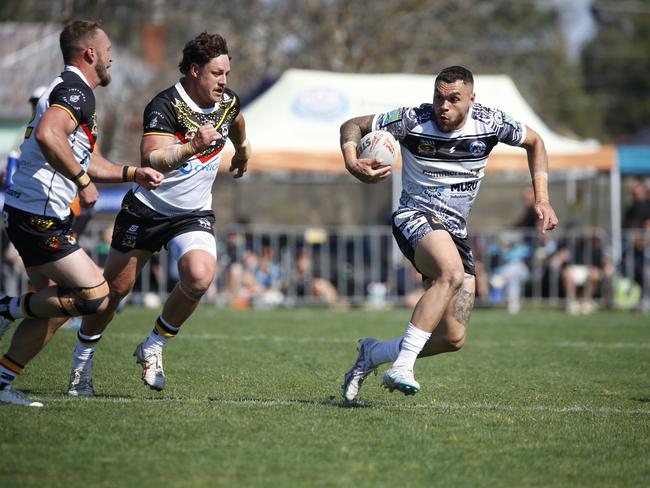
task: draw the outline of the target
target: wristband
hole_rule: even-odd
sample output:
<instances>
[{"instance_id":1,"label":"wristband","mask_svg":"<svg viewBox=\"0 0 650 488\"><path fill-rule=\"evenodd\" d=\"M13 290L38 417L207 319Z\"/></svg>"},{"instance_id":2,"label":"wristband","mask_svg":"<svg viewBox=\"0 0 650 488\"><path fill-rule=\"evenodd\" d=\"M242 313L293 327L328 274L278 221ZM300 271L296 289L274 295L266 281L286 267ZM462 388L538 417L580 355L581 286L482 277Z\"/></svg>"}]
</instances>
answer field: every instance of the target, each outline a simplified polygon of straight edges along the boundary
<instances>
[{"instance_id":1,"label":"wristband","mask_svg":"<svg viewBox=\"0 0 650 488\"><path fill-rule=\"evenodd\" d=\"M250 157L252 152L251 144L247 138L240 144L234 144L235 148L235 151L238 155L247 160L251 158Z\"/></svg>"},{"instance_id":2,"label":"wristband","mask_svg":"<svg viewBox=\"0 0 650 488\"><path fill-rule=\"evenodd\" d=\"M88 186L91 182L91 180L84 169L82 169L79 173L72 178L72 180L78 188L80 190Z\"/></svg>"},{"instance_id":3,"label":"wristband","mask_svg":"<svg viewBox=\"0 0 650 488\"><path fill-rule=\"evenodd\" d=\"M359 146L358 145L357 142L353 141L345 141L341 146L342 149L346 148L347 146L352 145L355 147Z\"/></svg>"},{"instance_id":4,"label":"wristband","mask_svg":"<svg viewBox=\"0 0 650 488\"><path fill-rule=\"evenodd\" d=\"M136 178L136 174L137 168L132 166L123 166L122 171L122 181L125 182L134 182Z\"/></svg>"}]
</instances>

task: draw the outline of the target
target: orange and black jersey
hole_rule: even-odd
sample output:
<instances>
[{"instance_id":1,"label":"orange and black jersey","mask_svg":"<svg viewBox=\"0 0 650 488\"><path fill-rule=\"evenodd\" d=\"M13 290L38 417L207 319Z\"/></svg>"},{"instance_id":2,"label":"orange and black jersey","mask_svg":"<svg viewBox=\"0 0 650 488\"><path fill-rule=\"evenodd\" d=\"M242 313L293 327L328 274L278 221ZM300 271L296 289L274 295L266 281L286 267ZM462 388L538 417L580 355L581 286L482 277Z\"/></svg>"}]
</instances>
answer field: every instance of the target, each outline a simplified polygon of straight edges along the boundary
<instances>
[{"instance_id":1,"label":"orange and black jersey","mask_svg":"<svg viewBox=\"0 0 650 488\"><path fill-rule=\"evenodd\" d=\"M34 136L34 132L45 112L51 107L66 112L75 124L75 129L69 134L67 139L75 158L84 169L88 169L89 161L97 140L97 129L94 93L79 69L68 65L65 69L50 85L38 101L33 119L29 123L25 132L25 139L20 148L21 153L19 166L14 178L14 186L7 192L6 204L30 213L64 219L70 212L70 205L77 194L77 187L73 182L61 174L47 162Z\"/></svg>"}]
</instances>

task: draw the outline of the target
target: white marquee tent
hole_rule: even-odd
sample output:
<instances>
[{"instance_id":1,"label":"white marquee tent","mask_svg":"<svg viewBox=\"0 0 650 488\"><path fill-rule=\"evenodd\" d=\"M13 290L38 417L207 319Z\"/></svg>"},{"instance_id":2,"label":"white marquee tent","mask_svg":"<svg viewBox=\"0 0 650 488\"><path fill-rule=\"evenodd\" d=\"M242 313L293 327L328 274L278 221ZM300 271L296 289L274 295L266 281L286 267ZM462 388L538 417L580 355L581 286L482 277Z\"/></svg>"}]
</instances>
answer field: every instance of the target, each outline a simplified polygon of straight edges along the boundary
<instances>
[{"instance_id":1,"label":"white marquee tent","mask_svg":"<svg viewBox=\"0 0 650 488\"><path fill-rule=\"evenodd\" d=\"M400 106L415 106L432 100L434 75L370 74L351 74L291 69L285 72L273 86L243 109L248 133L253 145L254 155L250 165L252 170L278 170L340 172L344 170L338 146L340 124L349 118L393 109ZM556 134L537 116L517 89L510 77L503 75L476 75L475 80L476 100L484 105L498 107L537 131L545 141L552 169L560 170L572 167L585 167L608 171L616 158L613 147L604 147L593 141L579 141ZM524 151L501 144L493 152L487 169L527 169Z\"/></svg>"}]
</instances>

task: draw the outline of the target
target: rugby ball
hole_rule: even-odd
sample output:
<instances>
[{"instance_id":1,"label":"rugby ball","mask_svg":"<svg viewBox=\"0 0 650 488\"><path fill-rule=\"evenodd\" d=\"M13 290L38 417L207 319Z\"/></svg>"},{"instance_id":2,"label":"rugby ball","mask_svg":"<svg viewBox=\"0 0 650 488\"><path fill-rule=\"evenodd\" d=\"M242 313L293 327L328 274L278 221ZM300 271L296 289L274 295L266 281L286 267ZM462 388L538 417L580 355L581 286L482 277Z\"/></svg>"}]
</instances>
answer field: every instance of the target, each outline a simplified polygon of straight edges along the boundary
<instances>
[{"instance_id":1,"label":"rugby ball","mask_svg":"<svg viewBox=\"0 0 650 488\"><path fill-rule=\"evenodd\" d=\"M399 144L390 132L382 130L377 130L368 133L361 139L357 149L359 159L367 159L380 158L384 165L394 165L400 153Z\"/></svg>"}]
</instances>

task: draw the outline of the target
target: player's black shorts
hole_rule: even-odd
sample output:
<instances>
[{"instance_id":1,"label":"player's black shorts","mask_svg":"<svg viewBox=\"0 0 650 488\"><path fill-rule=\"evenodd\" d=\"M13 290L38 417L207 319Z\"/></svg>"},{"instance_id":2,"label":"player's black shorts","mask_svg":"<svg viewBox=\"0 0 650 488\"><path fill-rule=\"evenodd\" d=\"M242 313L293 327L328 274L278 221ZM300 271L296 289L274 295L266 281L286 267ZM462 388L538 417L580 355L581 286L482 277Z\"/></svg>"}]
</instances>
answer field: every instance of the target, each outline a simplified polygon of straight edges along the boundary
<instances>
[{"instance_id":1,"label":"player's black shorts","mask_svg":"<svg viewBox=\"0 0 650 488\"><path fill-rule=\"evenodd\" d=\"M443 224L435 220L432 215L416 210L405 208L400 208L392 214L392 231L398 245L404 256L408 258L416 269L421 273L417 267L414 260L416 247L420 240L427 234L433 230L447 230ZM475 266L472 252L467 238L463 239L457 237L450 233L450 235L456 246L462 261L465 273L475 276Z\"/></svg>"},{"instance_id":2,"label":"player's black shorts","mask_svg":"<svg viewBox=\"0 0 650 488\"><path fill-rule=\"evenodd\" d=\"M165 216L155 211L137 199L130 190L125 196L122 203L122 207L116 218L111 246L121 252L125 253L135 249L149 251L153 253L158 252L174 237L188 232L201 231L207 232L214 236L214 229L215 217L213 211L199 211L176 216Z\"/></svg>"},{"instance_id":3,"label":"player's black shorts","mask_svg":"<svg viewBox=\"0 0 650 488\"><path fill-rule=\"evenodd\" d=\"M73 219L72 214L65 220L30 213L5 205L4 210L5 225L9 238L14 245L26 267L38 266L47 263L57 261L81 248L71 230Z\"/></svg>"}]
</instances>

